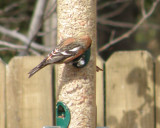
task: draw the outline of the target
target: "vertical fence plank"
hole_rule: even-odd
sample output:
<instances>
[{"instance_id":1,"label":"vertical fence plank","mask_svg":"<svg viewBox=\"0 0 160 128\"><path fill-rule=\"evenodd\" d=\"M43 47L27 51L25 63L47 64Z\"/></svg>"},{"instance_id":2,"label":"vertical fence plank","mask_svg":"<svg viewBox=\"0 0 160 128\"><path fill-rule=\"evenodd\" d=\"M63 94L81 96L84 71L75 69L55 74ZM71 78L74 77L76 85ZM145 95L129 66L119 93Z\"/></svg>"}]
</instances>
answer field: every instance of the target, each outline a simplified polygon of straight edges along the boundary
<instances>
[{"instance_id":1,"label":"vertical fence plank","mask_svg":"<svg viewBox=\"0 0 160 128\"><path fill-rule=\"evenodd\" d=\"M156 70L155 74L156 73L155 77L157 78L155 78L156 82L156 86L155 90L156 94L155 97L156 95L156 128L160 128L160 56L158 57L157 58L155 72Z\"/></svg>"},{"instance_id":2,"label":"vertical fence plank","mask_svg":"<svg viewBox=\"0 0 160 128\"><path fill-rule=\"evenodd\" d=\"M0 59L0 128L5 128L5 65Z\"/></svg>"},{"instance_id":3,"label":"vertical fence plank","mask_svg":"<svg viewBox=\"0 0 160 128\"><path fill-rule=\"evenodd\" d=\"M104 96L103 89L104 91L103 86L103 73L104 72L100 71L96 73L96 97L97 113L97 126L100 127L104 126ZM101 68L103 68L103 62L98 56L96 59L96 65L100 67Z\"/></svg>"},{"instance_id":4,"label":"vertical fence plank","mask_svg":"<svg viewBox=\"0 0 160 128\"><path fill-rule=\"evenodd\" d=\"M107 126L111 127L112 128L153 128L154 126L154 93L153 70L153 63L151 55L149 54L145 51L137 51L133 52L118 52L112 55L106 64L106 91L107 99L106 118Z\"/></svg>"},{"instance_id":5,"label":"vertical fence plank","mask_svg":"<svg viewBox=\"0 0 160 128\"><path fill-rule=\"evenodd\" d=\"M14 57L10 62L6 69L6 88L7 110L7 128L41 128L46 125L52 125L52 98L51 89L52 91L51 85L52 81L51 74L51 67L49 66L43 69L29 79L27 73L34 67L39 63L42 61L43 57Z\"/></svg>"}]
</instances>

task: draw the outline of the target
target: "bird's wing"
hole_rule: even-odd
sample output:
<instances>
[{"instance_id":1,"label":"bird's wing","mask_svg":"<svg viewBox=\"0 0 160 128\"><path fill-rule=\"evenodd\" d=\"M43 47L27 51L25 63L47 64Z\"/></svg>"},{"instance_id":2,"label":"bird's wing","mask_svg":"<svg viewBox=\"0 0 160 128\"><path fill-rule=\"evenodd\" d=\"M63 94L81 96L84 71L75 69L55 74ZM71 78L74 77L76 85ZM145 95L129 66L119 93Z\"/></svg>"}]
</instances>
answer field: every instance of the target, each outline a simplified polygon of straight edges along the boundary
<instances>
[{"instance_id":1,"label":"bird's wing","mask_svg":"<svg viewBox=\"0 0 160 128\"><path fill-rule=\"evenodd\" d=\"M29 77L30 77L36 73L38 71L47 65L51 64L60 63L66 63L73 60L75 57L76 59L76 54L77 56L81 48L81 45L67 44L69 45L67 45L64 47L59 47L59 46L49 54L48 55L43 61L29 72Z\"/></svg>"},{"instance_id":2,"label":"bird's wing","mask_svg":"<svg viewBox=\"0 0 160 128\"><path fill-rule=\"evenodd\" d=\"M74 56L74 58L77 57L78 54L80 54L80 52L82 48L82 47L81 45L76 43L71 43L73 44L69 44L62 47L62 45L59 46L49 54L48 55L46 59L46 62L51 64L52 62L52 64L55 63L65 63L66 58L68 60L67 62L72 60L73 58Z\"/></svg>"}]
</instances>

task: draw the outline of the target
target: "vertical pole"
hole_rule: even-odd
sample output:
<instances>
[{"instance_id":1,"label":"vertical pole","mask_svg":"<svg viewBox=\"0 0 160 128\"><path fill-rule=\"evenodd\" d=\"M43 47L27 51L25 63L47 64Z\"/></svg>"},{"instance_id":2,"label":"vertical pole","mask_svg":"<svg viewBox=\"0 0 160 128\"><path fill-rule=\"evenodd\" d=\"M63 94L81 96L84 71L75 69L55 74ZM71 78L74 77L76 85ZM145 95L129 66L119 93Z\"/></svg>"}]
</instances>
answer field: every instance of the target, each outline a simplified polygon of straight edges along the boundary
<instances>
[{"instance_id":1,"label":"vertical pole","mask_svg":"<svg viewBox=\"0 0 160 128\"><path fill-rule=\"evenodd\" d=\"M91 57L89 63L83 68L77 68L71 65L65 64L58 65L57 72L57 77L58 81L57 86L57 101L61 101L65 103L68 107L70 110L71 116L71 120L69 126L69 128L95 128L96 126L96 92L95 88L96 82L96 57L95 59L96 51L96 0L58 0L57 3L58 29L57 33L58 37L58 43L62 40L69 37L76 37L81 34L84 33L84 35L88 35L90 36L92 40L91 53Z\"/></svg>"}]
</instances>

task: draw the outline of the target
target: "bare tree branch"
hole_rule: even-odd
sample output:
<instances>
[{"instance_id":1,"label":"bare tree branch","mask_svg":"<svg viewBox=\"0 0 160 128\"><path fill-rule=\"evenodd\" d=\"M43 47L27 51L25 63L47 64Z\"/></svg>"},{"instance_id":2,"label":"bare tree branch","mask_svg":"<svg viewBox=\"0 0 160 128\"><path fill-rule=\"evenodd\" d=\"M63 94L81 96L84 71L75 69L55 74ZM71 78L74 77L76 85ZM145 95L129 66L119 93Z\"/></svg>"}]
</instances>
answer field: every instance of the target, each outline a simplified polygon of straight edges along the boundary
<instances>
[{"instance_id":1,"label":"bare tree branch","mask_svg":"<svg viewBox=\"0 0 160 128\"><path fill-rule=\"evenodd\" d=\"M21 43L28 44L29 43L29 39L24 35L20 33L19 33L16 31L7 29L2 26L0 26L0 33L7 35L11 37L19 40L23 42ZM40 51L47 52L51 51L51 49L49 48L47 48L42 45L40 45L35 42L34 41L31 45L31 48L33 48Z\"/></svg>"},{"instance_id":2,"label":"bare tree branch","mask_svg":"<svg viewBox=\"0 0 160 128\"><path fill-rule=\"evenodd\" d=\"M43 38L44 44L45 46L49 46L54 48L56 47L57 35L57 30L56 32L57 26L57 21L56 6L57 8L56 0L49 0L48 4L47 5L46 12L45 10L45 15L44 17L45 21L43 25L44 36Z\"/></svg>"},{"instance_id":3,"label":"bare tree branch","mask_svg":"<svg viewBox=\"0 0 160 128\"><path fill-rule=\"evenodd\" d=\"M146 19L150 17L156 8L156 7L158 4L160 0L155 0L152 5L149 11L147 11L149 12L144 14L142 11L143 15L142 17L137 24L131 29L122 35L116 38L100 48L99 51L100 52L104 51L106 49L122 40L127 38L137 30L142 24Z\"/></svg>"},{"instance_id":4,"label":"bare tree branch","mask_svg":"<svg viewBox=\"0 0 160 128\"><path fill-rule=\"evenodd\" d=\"M39 56L42 55L38 52L30 48L29 51L30 52L34 55L37 55Z\"/></svg>"},{"instance_id":5,"label":"bare tree branch","mask_svg":"<svg viewBox=\"0 0 160 128\"><path fill-rule=\"evenodd\" d=\"M18 45L14 44L4 41L0 40L0 45L3 46L4 46L15 49L24 49L27 48L23 45Z\"/></svg>"},{"instance_id":6,"label":"bare tree branch","mask_svg":"<svg viewBox=\"0 0 160 128\"><path fill-rule=\"evenodd\" d=\"M122 5L114 11L110 13L108 13L99 17L100 18L106 19L114 17L120 14L121 13L128 7L129 3L125 3Z\"/></svg>"},{"instance_id":7,"label":"bare tree branch","mask_svg":"<svg viewBox=\"0 0 160 128\"><path fill-rule=\"evenodd\" d=\"M4 13L11 11L15 8L19 6L21 4L25 2L23 1L19 1L21 2L15 2L7 6L3 9L0 10L0 15L2 15Z\"/></svg>"},{"instance_id":8,"label":"bare tree branch","mask_svg":"<svg viewBox=\"0 0 160 128\"><path fill-rule=\"evenodd\" d=\"M111 35L109 41L112 41L114 38L116 31L114 29L112 32L111 30Z\"/></svg>"},{"instance_id":9,"label":"bare tree branch","mask_svg":"<svg viewBox=\"0 0 160 128\"><path fill-rule=\"evenodd\" d=\"M44 16L44 20L48 19L56 10L57 4L56 5L56 0L55 0L53 4L53 6L52 4L48 10L47 8L45 15Z\"/></svg>"},{"instance_id":10,"label":"bare tree branch","mask_svg":"<svg viewBox=\"0 0 160 128\"><path fill-rule=\"evenodd\" d=\"M145 16L146 14L145 8L145 4L144 0L142 0L140 1L141 5L141 10L142 16Z\"/></svg>"},{"instance_id":11,"label":"bare tree branch","mask_svg":"<svg viewBox=\"0 0 160 128\"><path fill-rule=\"evenodd\" d=\"M32 42L37 35L39 31L42 26L43 22L52 15L56 8L56 1L55 1L53 6L50 7L52 8L48 10L46 14L44 14L46 5L48 1L49 0L37 0L37 2L35 12L33 16L29 31L29 35L28 33L30 41L27 46L27 48L28 50Z\"/></svg>"},{"instance_id":12,"label":"bare tree branch","mask_svg":"<svg viewBox=\"0 0 160 128\"><path fill-rule=\"evenodd\" d=\"M133 27L135 25L132 23L125 22L121 22L110 20L106 20L98 18L98 22L105 25L108 25L116 27L129 28Z\"/></svg>"},{"instance_id":13,"label":"bare tree branch","mask_svg":"<svg viewBox=\"0 0 160 128\"><path fill-rule=\"evenodd\" d=\"M126 22L115 21L111 20L106 20L98 18L97 22L104 25L107 25L115 27L126 28L131 28L135 26L135 24ZM160 30L160 25L156 24L149 23L145 23L145 24L139 27L140 28L147 28L145 27L151 28L156 30Z\"/></svg>"},{"instance_id":14,"label":"bare tree branch","mask_svg":"<svg viewBox=\"0 0 160 128\"><path fill-rule=\"evenodd\" d=\"M38 51L48 52L52 50L51 48L48 48L33 41L34 40L36 36L42 36L52 31L53 30L50 30L44 33L43 32L39 32L39 30L46 19L47 19L55 12L56 8L56 2L54 2L52 6L48 9L46 9L46 13L44 14L45 7L46 3L49 0L37 0L37 4L35 10L35 12L32 19L28 33L28 37L14 30L11 30L6 28L2 26L0 26L0 33L11 37L20 40L23 44L24 45L20 45L12 44L8 42L0 41L0 45L2 45L6 47L4 48L0 48L0 51L12 49L17 50L23 50L28 49L29 51L30 52L34 54L39 55ZM108 18L111 18L118 15L124 11L124 10L128 5L129 0L114 0L116 1L107 2L104 4L100 5L97 9L99 10L110 5L124 3L123 5L121 4L121 6L114 11L108 14L106 14L100 17L97 21L101 24L124 28L131 29L127 31L127 32L120 36L115 38L115 33L114 29L111 33L110 40L109 38L109 43L100 48L99 51L100 52L106 49L124 39L129 37L132 34L139 28L147 27L151 27L159 30L160 26L159 25L151 24L147 24L147 23L142 26L143 22L152 15L152 14L160 0L155 0L152 5L148 12L145 8L145 1L143 0L140 1L141 7L142 18L135 24L131 23L123 22L108 20ZM0 14L6 11L7 12L13 9L19 5L19 3L15 3L8 6L1 10L0 9ZM18 20L14 19L16 17L9 17L12 19L17 21ZM12 20L7 20L10 21Z\"/></svg>"},{"instance_id":15,"label":"bare tree branch","mask_svg":"<svg viewBox=\"0 0 160 128\"><path fill-rule=\"evenodd\" d=\"M1 49L0 47L0 52L7 51L17 51L14 49L6 47L2 47Z\"/></svg>"},{"instance_id":16,"label":"bare tree branch","mask_svg":"<svg viewBox=\"0 0 160 128\"><path fill-rule=\"evenodd\" d=\"M27 52L28 50L29 49L32 42L36 36L39 31L39 29L40 29L42 25L42 21L44 13L45 8L46 6L46 2L47 4L48 0L37 0L37 2L34 14L32 18L32 19L29 30L28 35L29 41L27 45Z\"/></svg>"},{"instance_id":17,"label":"bare tree branch","mask_svg":"<svg viewBox=\"0 0 160 128\"><path fill-rule=\"evenodd\" d=\"M129 2L131 0L114 0L116 1L112 1L108 2L108 0L105 4L104 2L103 4L98 6L97 9L99 10L111 5L120 3Z\"/></svg>"},{"instance_id":18,"label":"bare tree branch","mask_svg":"<svg viewBox=\"0 0 160 128\"><path fill-rule=\"evenodd\" d=\"M0 26L0 33L7 35L13 38L15 38L21 41L25 44L26 44L26 48L27 52L28 50L30 51L34 49L29 50L30 47L40 51L43 51L48 52L52 50L49 48L43 47L45 46L40 45L33 41L37 35L39 31L39 30L42 26L42 25L45 20L45 18L48 18L50 17L55 10L56 8L56 4L54 4L54 5L51 9L50 8L47 12L45 17L44 16L44 12L46 5L46 3L49 1L47 0L37 0L37 2L34 14L32 20L28 33L28 37L26 37L26 36L22 34L17 32L18 31L13 31L3 27L4 26ZM16 6L15 4L14 6ZM6 8L8 8L7 6Z\"/></svg>"},{"instance_id":19,"label":"bare tree branch","mask_svg":"<svg viewBox=\"0 0 160 128\"><path fill-rule=\"evenodd\" d=\"M33 16L30 24L28 35L29 39L32 39L35 34L36 32L37 34L37 28L39 30L40 29L39 26L42 22L43 17L45 8L46 6L46 4L48 0L37 0L37 2Z\"/></svg>"},{"instance_id":20,"label":"bare tree branch","mask_svg":"<svg viewBox=\"0 0 160 128\"><path fill-rule=\"evenodd\" d=\"M37 36L44 36L51 33L51 32L55 31L57 27L55 28L51 28L51 30L44 32L38 32Z\"/></svg>"},{"instance_id":21,"label":"bare tree branch","mask_svg":"<svg viewBox=\"0 0 160 128\"><path fill-rule=\"evenodd\" d=\"M29 17L21 15L22 16L16 17L0 17L0 22L5 24L8 23L17 23L28 20L29 18Z\"/></svg>"},{"instance_id":22,"label":"bare tree branch","mask_svg":"<svg viewBox=\"0 0 160 128\"><path fill-rule=\"evenodd\" d=\"M26 46L24 45L18 45L14 44L4 41L0 40L0 46L6 46L1 48L0 47L0 51L8 50L12 50L10 49L15 50L25 50L26 48ZM39 53L32 49L30 49L30 51L31 53L37 55L41 55Z\"/></svg>"}]
</instances>

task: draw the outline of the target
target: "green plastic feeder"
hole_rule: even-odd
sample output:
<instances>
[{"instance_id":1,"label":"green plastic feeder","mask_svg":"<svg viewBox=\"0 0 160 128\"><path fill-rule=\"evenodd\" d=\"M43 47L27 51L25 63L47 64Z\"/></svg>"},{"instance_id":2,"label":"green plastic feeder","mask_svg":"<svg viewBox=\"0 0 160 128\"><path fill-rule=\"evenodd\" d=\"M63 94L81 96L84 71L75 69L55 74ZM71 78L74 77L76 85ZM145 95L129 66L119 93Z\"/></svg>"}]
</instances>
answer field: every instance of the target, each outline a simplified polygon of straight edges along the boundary
<instances>
[{"instance_id":1,"label":"green plastic feeder","mask_svg":"<svg viewBox=\"0 0 160 128\"><path fill-rule=\"evenodd\" d=\"M90 59L90 47L86 52L77 58L73 60L73 66L77 67L78 68L82 68L87 65Z\"/></svg>"},{"instance_id":2,"label":"green plastic feeder","mask_svg":"<svg viewBox=\"0 0 160 128\"><path fill-rule=\"evenodd\" d=\"M69 108L62 102L58 102L56 106L56 125L61 127L62 128L67 128L69 125L71 116L70 113Z\"/></svg>"}]
</instances>

